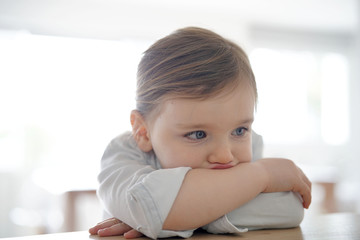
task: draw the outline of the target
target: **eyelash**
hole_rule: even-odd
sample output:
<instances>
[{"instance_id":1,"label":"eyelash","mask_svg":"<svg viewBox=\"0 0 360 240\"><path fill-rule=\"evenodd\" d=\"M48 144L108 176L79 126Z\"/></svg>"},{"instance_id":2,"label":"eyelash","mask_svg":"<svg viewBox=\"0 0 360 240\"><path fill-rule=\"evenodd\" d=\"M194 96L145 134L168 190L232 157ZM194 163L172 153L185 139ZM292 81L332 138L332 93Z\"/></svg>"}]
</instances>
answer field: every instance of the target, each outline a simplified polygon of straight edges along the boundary
<instances>
[{"instance_id":1,"label":"eyelash","mask_svg":"<svg viewBox=\"0 0 360 240\"><path fill-rule=\"evenodd\" d=\"M248 128L243 127L239 127L235 129L232 133L232 135L236 136L240 136L238 137L245 135L248 130ZM238 135L237 134L233 134L233 132L235 132L240 129L242 132L242 133Z\"/></svg>"},{"instance_id":2,"label":"eyelash","mask_svg":"<svg viewBox=\"0 0 360 240\"><path fill-rule=\"evenodd\" d=\"M186 134L185 133L185 137L191 140L195 140L194 141L203 139L207 137L207 136L206 132L201 130L196 130L198 131L193 131ZM239 127L232 131L231 135L236 136L234 137L239 137L243 136L248 132L248 128L244 127ZM240 130L241 132L240 134L236 133L237 130ZM232 133L236 132L235 133L235 134ZM199 133L200 135L200 136L198 135ZM193 135L195 136L192 136Z\"/></svg>"},{"instance_id":3,"label":"eyelash","mask_svg":"<svg viewBox=\"0 0 360 240\"><path fill-rule=\"evenodd\" d=\"M185 134L185 137L191 140L199 140L204 138L208 135L204 132L206 131L197 130L199 131L188 132L190 133ZM200 136L200 138L196 138L198 137L197 134L197 133L200 133L204 136ZM189 137L194 134L195 134L197 135L194 136L196 136L195 138Z\"/></svg>"}]
</instances>

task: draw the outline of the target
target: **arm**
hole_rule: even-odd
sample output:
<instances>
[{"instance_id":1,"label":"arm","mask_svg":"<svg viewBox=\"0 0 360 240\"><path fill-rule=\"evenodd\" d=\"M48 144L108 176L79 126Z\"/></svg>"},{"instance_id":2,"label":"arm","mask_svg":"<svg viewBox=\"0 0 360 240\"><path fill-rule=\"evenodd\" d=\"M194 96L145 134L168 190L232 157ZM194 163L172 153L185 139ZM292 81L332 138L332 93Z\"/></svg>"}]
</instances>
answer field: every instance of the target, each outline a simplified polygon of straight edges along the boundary
<instances>
[{"instance_id":1,"label":"arm","mask_svg":"<svg viewBox=\"0 0 360 240\"><path fill-rule=\"evenodd\" d=\"M188 172L185 178L174 203L164 223L163 228L166 229L177 230L192 229L200 227L209 223L249 201L257 196L265 188L266 179L265 174L260 175L263 177L257 177L262 170L260 167L252 163L244 163L230 169L221 170L199 169L193 169ZM237 188L237 192L232 190Z\"/></svg>"},{"instance_id":2,"label":"arm","mask_svg":"<svg viewBox=\"0 0 360 240\"><path fill-rule=\"evenodd\" d=\"M311 193L310 195L311 184L301 170L297 168L295 164L289 160L283 159L265 159L250 163L243 163L229 169L221 170L194 169L189 171L185 178L178 195L163 225L163 229L179 230L196 228L207 224L253 199L261 192L275 192L292 191L299 192L304 200L304 207L308 207L311 200ZM232 190L237 188L237 191Z\"/></svg>"}]
</instances>

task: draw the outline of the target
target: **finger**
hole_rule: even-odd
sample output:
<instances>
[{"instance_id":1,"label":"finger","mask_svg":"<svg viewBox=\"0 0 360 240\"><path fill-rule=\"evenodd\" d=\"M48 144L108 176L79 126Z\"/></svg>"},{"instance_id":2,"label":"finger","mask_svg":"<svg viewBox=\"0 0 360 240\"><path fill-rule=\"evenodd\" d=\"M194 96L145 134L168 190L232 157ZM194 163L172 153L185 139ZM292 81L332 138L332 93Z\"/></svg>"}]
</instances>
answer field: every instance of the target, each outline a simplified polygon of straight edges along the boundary
<instances>
[{"instance_id":1,"label":"finger","mask_svg":"<svg viewBox=\"0 0 360 240\"><path fill-rule=\"evenodd\" d=\"M308 209L311 203L312 197L311 193L312 185L311 181L306 177L306 176L305 174L303 180L307 187L306 189L307 197L306 201L304 201L304 206L307 210Z\"/></svg>"},{"instance_id":2,"label":"finger","mask_svg":"<svg viewBox=\"0 0 360 240\"><path fill-rule=\"evenodd\" d=\"M97 223L97 225L116 224L121 222L119 219L115 218L110 218L108 219L107 219L99 223Z\"/></svg>"},{"instance_id":3,"label":"finger","mask_svg":"<svg viewBox=\"0 0 360 240\"><path fill-rule=\"evenodd\" d=\"M308 186L305 182L301 181L295 186L294 187L292 191L297 192L301 195L303 202L303 206L304 208L308 208L311 202L311 187Z\"/></svg>"},{"instance_id":4,"label":"finger","mask_svg":"<svg viewBox=\"0 0 360 240\"><path fill-rule=\"evenodd\" d=\"M303 204L304 208L308 209L311 203L311 192L312 184L310 180L308 178L300 168L298 168L299 173L300 171L300 176L303 185L299 185L299 192L301 195L303 199Z\"/></svg>"},{"instance_id":5,"label":"finger","mask_svg":"<svg viewBox=\"0 0 360 240\"><path fill-rule=\"evenodd\" d=\"M113 225L107 228L100 229L97 234L101 237L109 236L122 235L132 229L131 227L121 222L120 223Z\"/></svg>"},{"instance_id":6,"label":"finger","mask_svg":"<svg viewBox=\"0 0 360 240\"><path fill-rule=\"evenodd\" d=\"M311 188L312 183L311 182L305 174L300 168L297 169L300 171L302 180L310 187L311 190Z\"/></svg>"},{"instance_id":7,"label":"finger","mask_svg":"<svg viewBox=\"0 0 360 240\"><path fill-rule=\"evenodd\" d=\"M307 209L308 209L311 203L311 190L309 186L305 185L305 187L304 187L302 192L300 192L301 195L303 199L303 207Z\"/></svg>"},{"instance_id":8,"label":"finger","mask_svg":"<svg viewBox=\"0 0 360 240\"><path fill-rule=\"evenodd\" d=\"M312 187L312 183L305 175L305 180L304 178L305 183L309 186L311 192Z\"/></svg>"},{"instance_id":9,"label":"finger","mask_svg":"<svg viewBox=\"0 0 360 240\"><path fill-rule=\"evenodd\" d=\"M139 232L134 229L131 229L131 230L125 233L124 236L127 240L128 239L138 238L142 236L143 236L143 234Z\"/></svg>"},{"instance_id":10,"label":"finger","mask_svg":"<svg viewBox=\"0 0 360 240\"><path fill-rule=\"evenodd\" d=\"M309 195L307 203L305 207L307 209L308 209L312 201L311 189L311 185L310 187L309 191Z\"/></svg>"},{"instance_id":11,"label":"finger","mask_svg":"<svg viewBox=\"0 0 360 240\"><path fill-rule=\"evenodd\" d=\"M93 235L96 235L100 229L102 229L110 227L113 225L120 223L121 223L121 221L115 218L112 218L105 220L99 223L95 226L89 229L89 233Z\"/></svg>"}]
</instances>

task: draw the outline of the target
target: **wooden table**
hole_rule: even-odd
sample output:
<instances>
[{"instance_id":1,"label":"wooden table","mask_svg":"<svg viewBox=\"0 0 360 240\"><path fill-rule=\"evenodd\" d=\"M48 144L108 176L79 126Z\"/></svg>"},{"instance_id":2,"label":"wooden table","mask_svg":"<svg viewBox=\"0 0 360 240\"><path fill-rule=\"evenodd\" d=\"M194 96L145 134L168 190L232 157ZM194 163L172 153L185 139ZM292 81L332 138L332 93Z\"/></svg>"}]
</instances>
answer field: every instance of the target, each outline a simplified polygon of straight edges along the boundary
<instances>
[{"instance_id":1,"label":"wooden table","mask_svg":"<svg viewBox=\"0 0 360 240\"><path fill-rule=\"evenodd\" d=\"M307 218L303 222L300 227L291 229L268 230L250 231L249 232L237 235L219 235L209 234L202 232L196 232L190 240L207 239L214 239L226 240L237 239L270 240L274 239L279 240L331 240L360 240L360 214L342 213L335 214L330 214ZM101 238L97 236L90 236L85 230L80 232L74 232L54 234L41 235L13 238L6 238L10 240L87 240L92 239L99 240L122 240L123 236ZM140 240L148 240L148 238L137 238ZM171 238L174 239L182 239L180 238Z\"/></svg>"}]
</instances>

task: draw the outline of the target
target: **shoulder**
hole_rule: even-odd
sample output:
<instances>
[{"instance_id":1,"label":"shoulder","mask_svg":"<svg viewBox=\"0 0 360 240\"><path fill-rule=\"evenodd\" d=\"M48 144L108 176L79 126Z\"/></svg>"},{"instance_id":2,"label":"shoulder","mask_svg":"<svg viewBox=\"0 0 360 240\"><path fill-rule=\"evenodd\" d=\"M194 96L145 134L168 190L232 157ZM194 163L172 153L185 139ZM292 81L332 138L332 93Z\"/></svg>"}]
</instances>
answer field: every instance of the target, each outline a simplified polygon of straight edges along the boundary
<instances>
[{"instance_id":1,"label":"shoulder","mask_svg":"<svg viewBox=\"0 0 360 240\"><path fill-rule=\"evenodd\" d=\"M253 156L252 161L255 161L262 158L263 156L263 140L262 136L258 134L254 131L252 131L252 152Z\"/></svg>"},{"instance_id":2,"label":"shoulder","mask_svg":"<svg viewBox=\"0 0 360 240\"><path fill-rule=\"evenodd\" d=\"M261 135L257 134L253 129L252 132L252 140L253 144L261 144L263 143L263 139Z\"/></svg>"},{"instance_id":3,"label":"shoulder","mask_svg":"<svg viewBox=\"0 0 360 240\"><path fill-rule=\"evenodd\" d=\"M137 145L135 141L131 132L126 132L120 135L119 135L112 140L107 147L102 157L102 161L134 161L142 164L151 165L155 168L159 168L155 154L152 152L146 153L140 150Z\"/></svg>"},{"instance_id":4,"label":"shoulder","mask_svg":"<svg viewBox=\"0 0 360 240\"><path fill-rule=\"evenodd\" d=\"M136 150L137 147L135 142L132 136L131 132L126 132L120 135L119 135L113 139L112 140L108 145L104 153L103 158L109 157L108 156L108 155L112 155L115 153L114 152L130 150Z\"/></svg>"}]
</instances>

